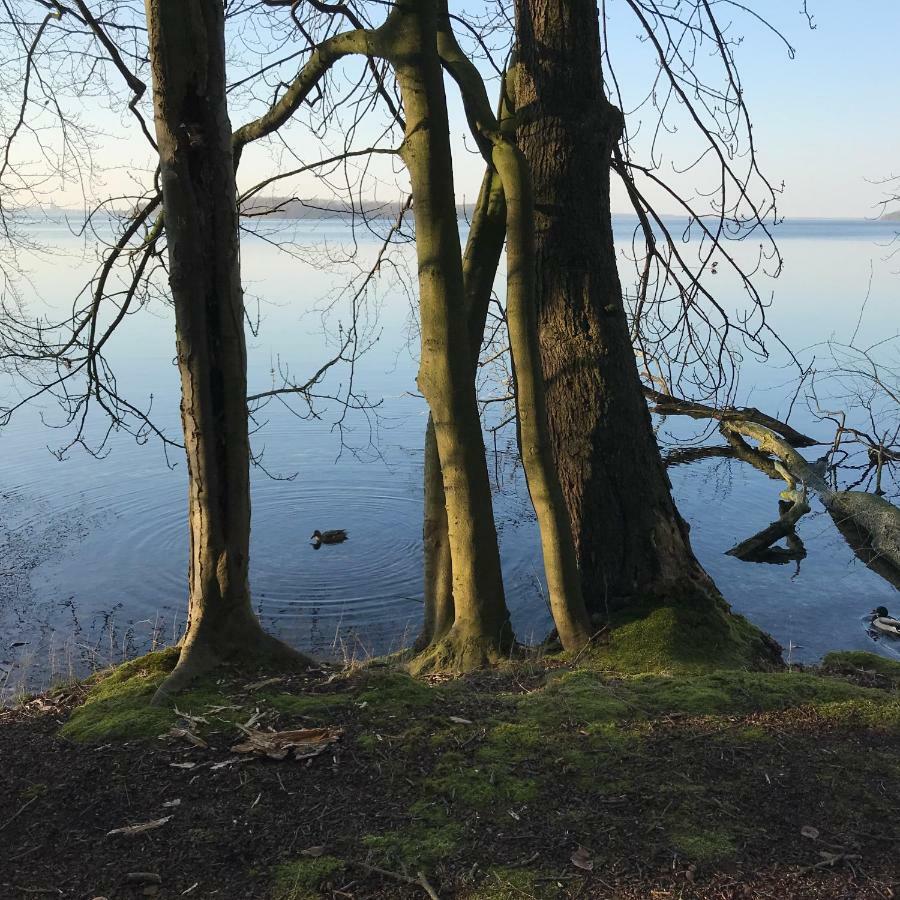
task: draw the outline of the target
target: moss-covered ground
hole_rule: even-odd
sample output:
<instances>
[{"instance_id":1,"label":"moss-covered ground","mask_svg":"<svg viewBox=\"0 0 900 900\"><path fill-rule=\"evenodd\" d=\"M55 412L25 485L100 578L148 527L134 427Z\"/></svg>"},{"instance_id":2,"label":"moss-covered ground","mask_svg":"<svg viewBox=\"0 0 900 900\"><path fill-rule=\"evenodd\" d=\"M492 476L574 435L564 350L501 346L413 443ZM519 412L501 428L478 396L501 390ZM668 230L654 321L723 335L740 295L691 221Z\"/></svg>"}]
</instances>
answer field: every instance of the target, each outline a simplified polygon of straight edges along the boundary
<instances>
[{"instance_id":1,"label":"moss-covered ground","mask_svg":"<svg viewBox=\"0 0 900 900\"><path fill-rule=\"evenodd\" d=\"M0 824L16 813L16 827L0 831L0 853L13 864L0 874L0 897L60 885L71 896L140 896L122 880L126 871L159 872L159 895L309 900L315 898L438 897L465 900L618 897L890 897L900 879L898 804L900 793L900 664L868 654L832 653L816 671L747 671L734 648L677 650L671 631L696 625L669 619L664 609L575 661L563 657L531 658L461 679L413 679L395 663L346 672L327 669L275 681L225 674L197 685L171 708L147 708L147 700L175 661L172 653L153 654L98 677L77 691L46 698L0 716L0 762L3 766ZM330 725L345 729L337 748L306 761L236 760L231 747L254 716L258 727L280 729ZM127 838L106 836L113 828L163 818L172 817L154 830ZM210 745L202 749L169 732L184 727ZM756 639L749 628L736 642L746 650Z\"/></svg>"}]
</instances>

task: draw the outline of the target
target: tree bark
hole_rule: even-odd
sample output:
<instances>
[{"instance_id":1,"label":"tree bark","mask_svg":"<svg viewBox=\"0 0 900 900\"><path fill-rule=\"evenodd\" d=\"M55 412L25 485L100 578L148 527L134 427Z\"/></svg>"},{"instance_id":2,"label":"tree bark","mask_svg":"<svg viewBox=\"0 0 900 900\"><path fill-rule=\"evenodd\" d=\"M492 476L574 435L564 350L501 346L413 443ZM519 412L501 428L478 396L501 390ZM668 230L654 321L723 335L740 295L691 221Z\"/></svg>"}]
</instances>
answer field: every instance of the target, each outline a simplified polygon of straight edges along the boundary
<instances>
[{"instance_id":1,"label":"tree bark","mask_svg":"<svg viewBox=\"0 0 900 900\"><path fill-rule=\"evenodd\" d=\"M513 642L503 588L489 480L475 390L474 367L467 329L461 253L456 217L446 100L436 41L437 7L434 0L398 0L392 13L389 58L394 65L407 116L407 129L402 153L410 175L414 204L420 297L421 356L418 383L430 406L441 467L446 503L455 613L455 622L443 640L418 662L415 668L436 667L466 670L497 661Z\"/></svg>"},{"instance_id":2,"label":"tree bark","mask_svg":"<svg viewBox=\"0 0 900 900\"><path fill-rule=\"evenodd\" d=\"M248 661L275 655L279 663L303 663L306 659L264 632L252 610L248 579L250 520L249 455L243 296L240 280L238 220L230 122L227 114L223 8L221 0L146 0L156 128L169 260L170 283L175 310L178 363L182 387L181 410L188 470L190 547L188 620L178 665L161 689L159 697L179 689L194 677L223 661Z\"/></svg>"},{"instance_id":3,"label":"tree bark","mask_svg":"<svg viewBox=\"0 0 900 900\"><path fill-rule=\"evenodd\" d=\"M414 645L415 650L420 651L445 636L452 626L455 618L452 577L452 569L445 493L433 419L429 413L425 436L424 459L424 506L423 529L424 567L424 618L422 631Z\"/></svg>"},{"instance_id":4,"label":"tree bark","mask_svg":"<svg viewBox=\"0 0 900 900\"><path fill-rule=\"evenodd\" d=\"M629 332L615 258L610 209L610 158L622 131L623 115L605 99L602 83L598 14L595 0L516 0L518 51L516 94L519 143L531 167L535 191L538 321L551 439L574 536L585 600L593 611L608 611L644 595L663 593L685 580L713 586L692 553L687 526L675 508L643 395Z\"/></svg>"}]
</instances>

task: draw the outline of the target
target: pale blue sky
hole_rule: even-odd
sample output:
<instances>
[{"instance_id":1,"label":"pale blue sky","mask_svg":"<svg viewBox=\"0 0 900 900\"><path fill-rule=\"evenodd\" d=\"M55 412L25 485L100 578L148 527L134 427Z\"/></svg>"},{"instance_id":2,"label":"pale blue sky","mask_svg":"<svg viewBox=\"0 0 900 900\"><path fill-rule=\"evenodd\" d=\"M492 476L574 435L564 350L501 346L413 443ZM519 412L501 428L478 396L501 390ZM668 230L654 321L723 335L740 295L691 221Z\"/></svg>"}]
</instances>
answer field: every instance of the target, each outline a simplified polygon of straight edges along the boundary
<instances>
[{"instance_id":1,"label":"pale blue sky","mask_svg":"<svg viewBox=\"0 0 900 900\"><path fill-rule=\"evenodd\" d=\"M752 0L752 8L770 17L786 32L798 52L792 61L771 39L750 31L739 57L748 102L754 112L757 140L764 166L775 180L785 180L784 213L796 216L871 216L884 190L865 181L900 172L900 119L897 93L900 71L900 2L896 0L808 0L817 28L811 32L799 14L800 0Z\"/></svg>"},{"instance_id":2,"label":"pale blue sky","mask_svg":"<svg viewBox=\"0 0 900 900\"><path fill-rule=\"evenodd\" d=\"M747 102L753 114L754 133L763 170L775 185L786 184L779 204L779 213L799 217L871 217L881 212L877 205L885 190L866 181L900 173L900 119L897 86L900 81L900 0L807 0L816 28L811 31L801 11L802 0L745 0L745 5L774 24L796 49L795 59L790 59L784 44L738 9L729 12L727 2L713 4L722 23L732 22L745 39L736 52ZM652 55L635 39L639 26L623 0L607 0L611 50L619 81L640 95L652 76ZM666 136L662 145L670 157L686 158L691 138L685 132ZM627 200L621 190L614 195L614 210L627 211ZM471 184L480 173L467 171L463 183ZM479 6L468 0L467 8Z\"/></svg>"},{"instance_id":3,"label":"pale blue sky","mask_svg":"<svg viewBox=\"0 0 900 900\"><path fill-rule=\"evenodd\" d=\"M900 31L900 0L807 0L817 28L811 31L800 11L802 0L745 0L745 5L773 22L797 49L793 61L782 43L726 0L713 3L723 25L734 19L736 32L746 36L736 53L747 101L753 114L755 137L763 170L774 184L786 183L778 212L791 217L872 217L885 189L866 181L900 173L900 118L896 93ZM610 50L627 99L644 95L656 71L651 48L635 39L640 27L623 0L607 0L610 22ZM106 172L100 194L133 188L135 175L153 163L145 145L135 136L122 137L120 122L134 123L129 117L101 113L106 132L98 157ZM464 121L456 102L453 119L458 200L473 199L483 170L480 159L463 149ZM672 168L684 167L697 145L692 130L684 127L662 139L662 174L675 179ZM273 173L273 151L256 146L245 153L240 179L244 186ZM372 167L382 178L381 198L395 197L404 187L405 175L381 157ZM335 133L326 150L294 131L293 148L304 161L320 158L340 149L339 133ZM62 205L81 205L78 185L69 183L54 198ZM711 185L695 172L680 182L684 192ZM308 196L322 195L313 179L298 179L296 188ZM613 200L614 211L626 211L629 206L622 190L616 189ZM456 6L483 10L485 5L470 0L457 0ZM658 201L662 212L676 211L671 201ZM246 118L246 111L233 112L235 126ZM456 91L448 84L451 100ZM289 169L297 164L282 160ZM639 115L631 119L635 130Z\"/></svg>"}]
</instances>

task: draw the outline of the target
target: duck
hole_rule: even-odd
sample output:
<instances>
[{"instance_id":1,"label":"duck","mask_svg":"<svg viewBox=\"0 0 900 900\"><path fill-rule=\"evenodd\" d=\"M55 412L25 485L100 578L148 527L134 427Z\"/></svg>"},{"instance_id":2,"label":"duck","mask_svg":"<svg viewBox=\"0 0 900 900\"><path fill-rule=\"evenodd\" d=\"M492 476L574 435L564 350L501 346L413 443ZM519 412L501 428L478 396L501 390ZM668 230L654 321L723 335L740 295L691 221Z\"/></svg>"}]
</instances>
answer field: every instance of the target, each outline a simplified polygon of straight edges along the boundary
<instances>
[{"instance_id":1,"label":"duck","mask_svg":"<svg viewBox=\"0 0 900 900\"><path fill-rule=\"evenodd\" d=\"M873 618L872 623L872 627L881 632L895 636L900 637L900 619L891 617L886 607L880 606L872 611Z\"/></svg>"},{"instance_id":2,"label":"duck","mask_svg":"<svg viewBox=\"0 0 900 900\"><path fill-rule=\"evenodd\" d=\"M336 529L323 531L315 530L310 539L314 548L318 549L323 544L337 544L342 543L348 539L348 534L346 530L342 529Z\"/></svg>"}]
</instances>

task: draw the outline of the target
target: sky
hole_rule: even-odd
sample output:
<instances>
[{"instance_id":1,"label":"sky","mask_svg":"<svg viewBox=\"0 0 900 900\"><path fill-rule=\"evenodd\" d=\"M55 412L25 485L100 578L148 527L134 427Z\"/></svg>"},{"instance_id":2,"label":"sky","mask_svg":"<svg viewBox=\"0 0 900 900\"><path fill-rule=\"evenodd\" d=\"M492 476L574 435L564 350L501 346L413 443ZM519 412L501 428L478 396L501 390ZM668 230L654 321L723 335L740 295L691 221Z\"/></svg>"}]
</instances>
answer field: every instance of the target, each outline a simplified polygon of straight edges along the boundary
<instances>
[{"instance_id":1,"label":"sky","mask_svg":"<svg viewBox=\"0 0 900 900\"><path fill-rule=\"evenodd\" d=\"M734 22L732 34L745 36L735 52L747 102L753 117L755 141L762 170L775 186L785 185L778 199L778 214L790 217L877 217L886 188L872 182L900 173L900 118L897 114L897 40L900 33L900 0L807 0L815 27L811 30L800 9L803 0L744 0L748 8L771 21L797 50L792 60L784 43L727 0L713 4L722 25ZM649 44L636 39L639 26L623 0L607 0L611 54L619 82L624 86L626 106L647 91L656 71ZM97 113L110 136L99 143L98 160L106 170L101 194L133 190L135 172L153 164L140 138L113 139L121 121L134 122L98 108ZM457 200L474 200L483 170L481 159L464 148L465 123L450 86ZM661 174L671 178L695 155L697 145L693 131L682 123L662 141ZM244 155L240 177L244 186L272 174L272 152L255 147ZM402 191L404 176L382 158L374 167L383 177L382 194ZM61 206L80 206L79 186L71 183L56 191L55 202ZM308 139L300 138L292 149L305 161L329 155ZM629 120L640 141L648 134L648 111L633 114ZM688 193L707 186L700 173L682 177L682 189ZM613 211L627 212L628 201L620 186L613 191ZM297 184L309 196L322 195L312 179ZM485 6L472 0L456 0L455 7L475 10ZM675 212L671 202L660 199L660 212ZM236 112L234 126L246 117Z\"/></svg>"},{"instance_id":2,"label":"sky","mask_svg":"<svg viewBox=\"0 0 900 900\"><path fill-rule=\"evenodd\" d=\"M869 217L878 214L883 189L866 181L900 173L900 116L898 112L898 40L900 36L900 0L808 0L816 28L810 31L799 11L801 0L751 0L750 7L779 24L797 50L793 60L771 39L754 30L738 55L746 93L756 124L755 134L764 167L773 179L786 185L781 210L791 217Z\"/></svg>"}]
</instances>

